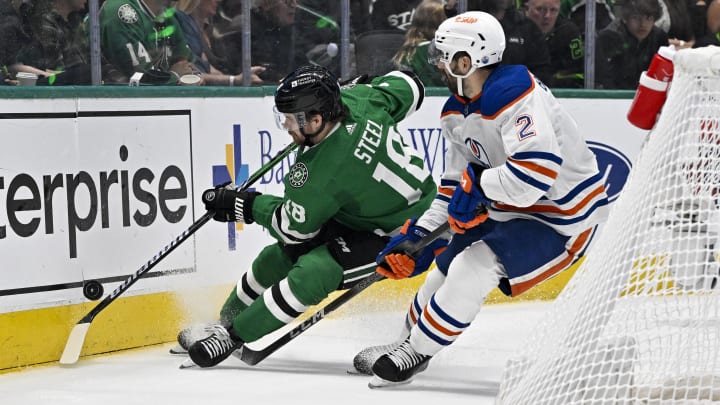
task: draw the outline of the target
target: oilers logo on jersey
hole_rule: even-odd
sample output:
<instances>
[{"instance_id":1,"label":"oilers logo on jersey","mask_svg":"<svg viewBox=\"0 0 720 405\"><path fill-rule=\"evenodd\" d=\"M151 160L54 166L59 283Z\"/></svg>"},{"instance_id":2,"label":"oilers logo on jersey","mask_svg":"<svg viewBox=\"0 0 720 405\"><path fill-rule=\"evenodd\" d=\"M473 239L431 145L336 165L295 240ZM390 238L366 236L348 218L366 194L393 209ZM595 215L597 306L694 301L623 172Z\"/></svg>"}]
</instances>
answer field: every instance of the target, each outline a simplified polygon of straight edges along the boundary
<instances>
[{"instance_id":1,"label":"oilers logo on jersey","mask_svg":"<svg viewBox=\"0 0 720 405\"><path fill-rule=\"evenodd\" d=\"M476 159L476 163L487 169L491 167L489 158L487 153L479 141L471 138L465 138L465 144L471 153Z\"/></svg>"}]
</instances>

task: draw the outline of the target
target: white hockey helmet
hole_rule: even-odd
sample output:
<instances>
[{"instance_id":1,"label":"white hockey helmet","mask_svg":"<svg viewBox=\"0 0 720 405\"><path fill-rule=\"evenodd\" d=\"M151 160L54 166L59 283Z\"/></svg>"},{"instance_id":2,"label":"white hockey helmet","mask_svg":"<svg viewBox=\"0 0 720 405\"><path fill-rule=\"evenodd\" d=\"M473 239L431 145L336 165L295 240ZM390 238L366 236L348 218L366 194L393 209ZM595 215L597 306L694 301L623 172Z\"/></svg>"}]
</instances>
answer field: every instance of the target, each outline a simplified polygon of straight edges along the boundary
<instances>
[{"instance_id":1,"label":"white hockey helmet","mask_svg":"<svg viewBox=\"0 0 720 405\"><path fill-rule=\"evenodd\" d=\"M504 31L498 20L488 13L477 11L469 11L445 20L436 31L433 45L439 53L437 60L449 65L456 53L463 51L468 53L472 60L472 64L475 68L479 68L500 62L506 45Z\"/></svg>"}]
</instances>

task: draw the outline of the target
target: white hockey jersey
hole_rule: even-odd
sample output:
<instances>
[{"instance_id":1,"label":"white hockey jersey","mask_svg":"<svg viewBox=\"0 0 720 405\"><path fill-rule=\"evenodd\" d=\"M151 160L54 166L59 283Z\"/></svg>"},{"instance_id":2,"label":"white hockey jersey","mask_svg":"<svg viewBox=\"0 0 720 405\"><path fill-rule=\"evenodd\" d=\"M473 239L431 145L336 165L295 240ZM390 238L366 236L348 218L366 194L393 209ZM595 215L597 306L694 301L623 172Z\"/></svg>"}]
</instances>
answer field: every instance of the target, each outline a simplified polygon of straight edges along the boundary
<instances>
[{"instance_id":1,"label":"white hockey jersey","mask_svg":"<svg viewBox=\"0 0 720 405\"><path fill-rule=\"evenodd\" d=\"M495 202L488 208L491 219L505 221L515 218L531 218L545 223L564 235L575 235L605 220L607 216L607 197L604 190L603 177L599 171L595 156L588 147L575 122L543 83L538 80L522 64L497 67L486 80L480 95L471 100L454 95L448 98L441 113L441 127L448 144L439 191L431 207L418 221L418 225L432 230L447 220L447 205L469 161L487 168L482 172L480 185L486 196Z\"/></svg>"}]
</instances>

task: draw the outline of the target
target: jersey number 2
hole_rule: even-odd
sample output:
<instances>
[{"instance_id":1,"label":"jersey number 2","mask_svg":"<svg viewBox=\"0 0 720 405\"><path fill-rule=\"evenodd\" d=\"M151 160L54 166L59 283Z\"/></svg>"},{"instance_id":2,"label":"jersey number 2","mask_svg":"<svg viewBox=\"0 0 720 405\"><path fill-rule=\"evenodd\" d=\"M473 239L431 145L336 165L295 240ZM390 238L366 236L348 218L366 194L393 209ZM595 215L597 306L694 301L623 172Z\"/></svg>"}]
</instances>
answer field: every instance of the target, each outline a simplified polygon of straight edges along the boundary
<instances>
[{"instance_id":1,"label":"jersey number 2","mask_svg":"<svg viewBox=\"0 0 720 405\"><path fill-rule=\"evenodd\" d=\"M521 115L515 118L515 126L519 128L517 132L518 137L520 141L533 136L537 133L532 129L533 125L533 121L531 116L527 115Z\"/></svg>"}]
</instances>

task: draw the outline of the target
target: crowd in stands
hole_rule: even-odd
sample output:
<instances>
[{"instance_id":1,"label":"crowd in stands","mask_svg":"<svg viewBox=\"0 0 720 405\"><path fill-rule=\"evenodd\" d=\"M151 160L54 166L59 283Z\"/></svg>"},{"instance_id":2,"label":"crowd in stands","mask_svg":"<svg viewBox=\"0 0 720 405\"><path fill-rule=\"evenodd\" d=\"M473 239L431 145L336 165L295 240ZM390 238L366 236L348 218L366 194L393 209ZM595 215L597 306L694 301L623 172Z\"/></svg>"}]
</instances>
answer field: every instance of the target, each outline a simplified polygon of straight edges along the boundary
<instances>
[{"instance_id":1,"label":"crowd in stands","mask_svg":"<svg viewBox=\"0 0 720 405\"><path fill-rule=\"evenodd\" d=\"M102 83L106 85L167 85L185 83L183 76L195 76L198 84L212 86L273 85L299 65L313 63L326 66L340 76L341 2L322 0L249 0L250 18L242 14L244 0L101 0L99 15ZM660 46L673 45L677 48L720 45L720 0L594 0L596 13L594 35L596 45L594 89L636 89L639 76ZM38 75L37 85L91 85L90 47L87 0L0 0L0 84L14 85L19 71ZM505 32L507 44L502 63L526 65L544 83L553 88L584 88L586 0L467 0L467 9L488 12L499 20ZM381 74L390 69L414 70L429 86L445 86L436 67L426 62L435 29L444 19L458 14L457 0L350 0L350 74ZM243 47L249 48L249 80L243 78ZM250 33L249 45L244 43L246 32ZM249 31L242 23L251 20Z\"/></svg>"}]
</instances>

